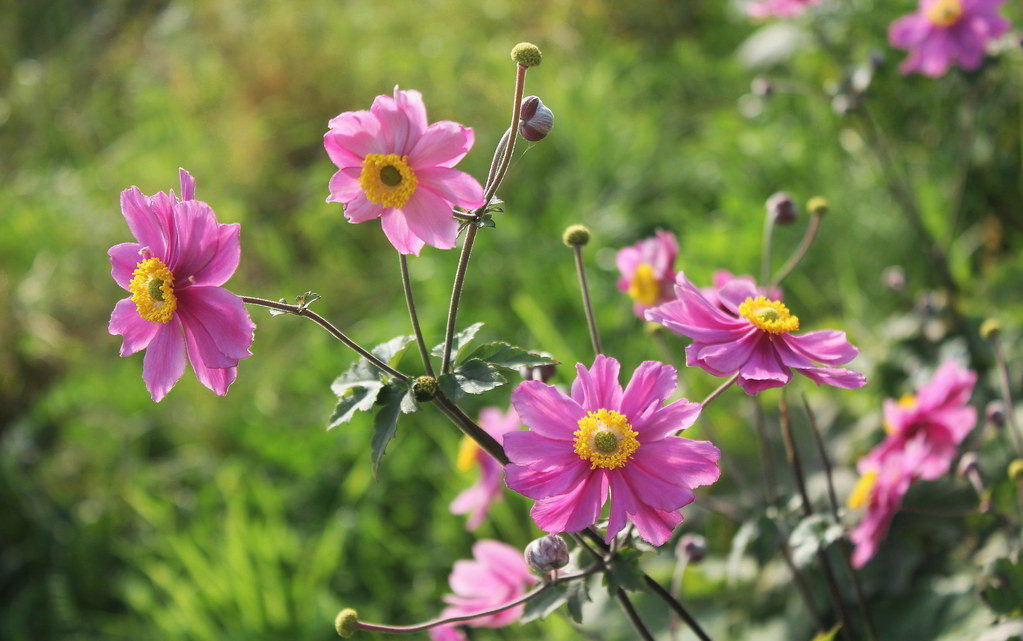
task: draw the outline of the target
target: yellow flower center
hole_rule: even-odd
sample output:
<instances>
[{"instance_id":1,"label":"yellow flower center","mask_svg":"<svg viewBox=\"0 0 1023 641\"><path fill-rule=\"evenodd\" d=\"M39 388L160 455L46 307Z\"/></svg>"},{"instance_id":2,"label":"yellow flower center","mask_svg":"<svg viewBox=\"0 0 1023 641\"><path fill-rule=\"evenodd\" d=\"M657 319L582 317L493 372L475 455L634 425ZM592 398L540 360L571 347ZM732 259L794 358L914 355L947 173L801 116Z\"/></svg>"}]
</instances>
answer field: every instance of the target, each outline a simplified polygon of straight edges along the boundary
<instances>
[{"instance_id":1,"label":"yellow flower center","mask_svg":"<svg viewBox=\"0 0 1023 641\"><path fill-rule=\"evenodd\" d=\"M407 157L394 154L368 154L364 159L359 180L360 186L370 202L390 208L399 208L405 205L414 193L417 187L418 181L415 172L408 166Z\"/></svg>"},{"instance_id":2,"label":"yellow flower center","mask_svg":"<svg viewBox=\"0 0 1023 641\"><path fill-rule=\"evenodd\" d=\"M465 435L460 443L456 459L456 468L461 472L465 472L470 470L476 461L476 455L478 447L473 439Z\"/></svg>"},{"instance_id":3,"label":"yellow flower center","mask_svg":"<svg viewBox=\"0 0 1023 641\"><path fill-rule=\"evenodd\" d=\"M904 394L897 402L898 407L901 409L908 410L913 408L916 404L916 397L912 394ZM885 421L883 425L884 431L888 434L894 433L895 429L891 422Z\"/></svg>"},{"instance_id":4,"label":"yellow flower center","mask_svg":"<svg viewBox=\"0 0 1023 641\"><path fill-rule=\"evenodd\" d=\"M791 314L787 307L779 301L771 300L761 296L755 298L749 297L740 305L739 310L740 315L748 320L760 329L775 334L784 334L798 330L800 326L798 317Z\"/></svg>"},{"instance_id":5,"label":"yellow flower center","mask_svg":"<svg viewBox=\"0 0 1023 641\"><path fill-rule=\"evenodd\" d=\"M144 319L153 322L162 324L169 321L176 307L176 299L173 286L173 276L165 264L159 258L149 258L137 264L131 283L132 299L140 316Z\"/></svg>"},{"instance_id":6,"label":"yellow flower center","mask_svg":"<svg viewBox=\"0 0 1023 641\"><path fill-rule=\"evenodd\" d=\"M964 8L961 0L935 0L926 7L925 12L927 19L934 25L940 27L949 27L955 24L962 16L964 12Z\"/></svg>"},{"instance_id":7,"label":"yellow flower center","mask_svg":"<svg viewBox=\"0 0 1023 641\"><path fill-rule=\"evenodd\" d=\"M867 502L877 482L878 474L877 470L871 470L861 476L849 497L847 504L849 509L857 509L863 507Z\"/></svg>"},{"instance_id":8,"label":"yellow flower center","mask_svg":"<svg viewBox=\"0 0 1023 641\"><path fill-rule=\"evenodd\" d=\"M653 267L648 263L642 263L636 268L627 292L630 297L639 304L646 306L652 306L657 302L659 291L659 285L655 275Z\"/></svg>"},{"instance_id":9,"label":"yellow flower center","mask_svg":"<svg viewBox=\"0 0 1023 641\"><path fill-rule=\"evenodd\" d=\"M631 427L625 416L618 412L605 409L590 412L577 422L579 429L574 432L574 449L581 459L591 461L591 469L601 468L612 469L623 467L639 446L636 433Z\"/></svg>"}]
</instances>

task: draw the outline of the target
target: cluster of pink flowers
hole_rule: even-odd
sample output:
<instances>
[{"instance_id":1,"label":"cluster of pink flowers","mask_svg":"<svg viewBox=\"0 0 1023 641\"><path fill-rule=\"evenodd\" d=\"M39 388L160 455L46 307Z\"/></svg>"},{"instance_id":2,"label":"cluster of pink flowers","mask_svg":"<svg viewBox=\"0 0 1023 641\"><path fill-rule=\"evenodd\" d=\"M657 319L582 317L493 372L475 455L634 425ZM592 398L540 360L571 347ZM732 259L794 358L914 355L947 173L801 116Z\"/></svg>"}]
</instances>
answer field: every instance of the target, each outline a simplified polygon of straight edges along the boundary
<instances>
[{"instance_id":1,"label":"cluster of pink flowers","mask_svg":"<svg viewBox=\"0 0 1023 641\"><path fill-rule=\"evenodd\" d=\"M958 454L960 444L976 424L976 409L967 405L976 381L976 372L962 369L956 362L947 362L938 369L932 380L921 386L915 396L908 395L897 401L887 400L884 407L886 438L857 463L861 478L849 501L850 507L867 507L862 523L849 535L855 546L853 561L856 566L863 566L875 553L912 482L916 480L933 480L947 473Z\"/></svg>"}]
</instances>

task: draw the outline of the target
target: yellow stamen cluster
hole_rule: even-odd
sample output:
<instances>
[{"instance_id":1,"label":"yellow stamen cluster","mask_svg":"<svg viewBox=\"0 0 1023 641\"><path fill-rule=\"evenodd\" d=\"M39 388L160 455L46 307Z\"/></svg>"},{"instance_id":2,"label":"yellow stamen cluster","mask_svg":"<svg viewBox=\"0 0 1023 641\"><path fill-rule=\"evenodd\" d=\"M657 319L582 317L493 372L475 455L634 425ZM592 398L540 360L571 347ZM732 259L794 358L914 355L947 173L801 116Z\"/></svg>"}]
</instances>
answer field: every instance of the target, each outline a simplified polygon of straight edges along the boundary
<instances>
[{"instance_id":1,"label":"yellow stamen cluster","mask_svg":"<svg viewBox=\"0 0 1023 641\"><path fill-rule=\"evenodd\" d=\"M469 471L476 461L476 456L478 447L473 439L468 436L464 436L460 443L456 459L456 467L459 471L464 472Z\"/></svg>"},{"instance_id":2,"label":"yellow stamen cluster","mask_svg":"<svg viewBox=\"0 0 1023 641\"><path fill-rule=\"evenodd\" d=\"M149 258L137 264L131 283L132 299L140 316L144 319L153 322L162 324L168 322L176 308L176 299L173 286L173 275L165 264L159 258Z\"/></svg>"},{"instance_id":3,"label":"yellow stamen cluster","mask_svg":"<svg viewBox=\"0 0 1023 641\"><path fill-rule=\"evenodd\" d=\"M782 302L768 299L761 295L755 298L749 297L739 306L739 314L760 329L773 334L784 334L798 330L800 326L798 317L791 314L789 310Z\"/></svg>"},{"instance_id":4,"label":"yellow stamen cluster","mask_svg":"<svg viewBox=\"0 0 1023 641\"><path fill-rule=\"evenodd\" d=\"M577 422L579 429L574 432L574 450L582 459L591 461L591 469L601 468L612 469L623 467L639 447L637 435L624 415L613 410L601 409L589 413Z\"/></svg>"},{"instance_id":5,"label":"yellow stamen cluster","mask_svg":"<svg viewBox=\"0 0 1023 641\"><path fill-rule=\"evenodd\" d=\"M418 182L415 172L408 166L408 157L395 154L367 154L363 161L359 182L361 188L370 202L390 208L399 208L405 205L415 192Z\"/></svg>"},{"instance_id":6,"label":"yellow stamen cluster","mask_svg":"<svg viewBox=\"0 0 1023 641\"><path fill-rule=\"evenodd\" d=\"M964 9L962 0L934 0L925 9L925 13L928 20L934 25L940 27L949 27L957 23L964 13Z\"/></svg>"},{"instance_id":7,"label":"yellow stamen cluster","mask_svg":"<svg viewBox=\"0 0 1023 641\"><path fill-rule=\"evenodd\" d=\"M916 397L912 394L905 394L897 400L897 405L900 409L907 410L912 409L916 404ZM895 427L890 422L886 421L883 424L884 431L888 434L894 433Z\"/></svg>"},{"instance_id":8,"label":"yellow stamen cluster","mask_svg":"<svg viewBox=\"0 0 1023 641\"><path fill-rule=\"evenodd\" d=\"M878 474L877 470L871 470L861 476L849 497L847 504L850 509L857 509L863 507L867 503L872 492L877 482Z\"/></svg>"},{"instance_id":9,"label":"yellow stamen cluster","mask_svg":"<svg viewBox=\"0 0 1023 641\"><path fill-rule=\"evenodd\" d=\"M651 306L657 302L659 291L659 285L652 266L648 263L641 263L635 270L627 291L628 295L636 302L642 305Z\"/></svg>"}]
</instances>

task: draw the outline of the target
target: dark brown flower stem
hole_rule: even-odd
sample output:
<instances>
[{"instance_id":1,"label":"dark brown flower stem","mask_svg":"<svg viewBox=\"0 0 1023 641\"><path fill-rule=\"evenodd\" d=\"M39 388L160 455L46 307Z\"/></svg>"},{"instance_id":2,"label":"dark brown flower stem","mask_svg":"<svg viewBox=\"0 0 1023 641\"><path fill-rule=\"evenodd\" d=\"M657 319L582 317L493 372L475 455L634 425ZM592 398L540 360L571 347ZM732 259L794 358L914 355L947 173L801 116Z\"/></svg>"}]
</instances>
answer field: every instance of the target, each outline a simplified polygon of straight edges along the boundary
<instances>
[{"instance_id":1,"label":"dark brown flower stem","mask_svg":"<svg viewBox=\"0 0 1023 641\"><path fill-rule=\"evenodd\" d=\"M809 404L805 392L801 396L803 406L826 477L829 499L832 515L836 523L842 524L837 497L834 487L832 468L831 462L826 450L825 444L816 421L816 417ZM868 634L872 641L876 641L878 637L872 615L869 608L858 572L852 564L850 556L852 551L847 539L843 539L843 548L841 556L844 562L846 569L852 580L859 608L865 620Z\"/></svg>"},{"instance_id":2,"label":"dark brown flower stem","mask_svg":"<svg viewBox=\"0 0 1023 641\"><path fill-rule=\"evenodd\" d=\"M318 324L335 338L369 361L376 367L394 377L406 382L411 381L410 377L396 370L364 348L356 343L327 320L304 306L290 304L254 297L241 296L242 301L248 304L255 305L307 318Z\"/></svg>"},{"instance_id":3,"label":"dark brown flower stem","mask_svg":"<svg viewBox=\"0 0 1023 641\"><path fill-rule=\"evenodd\" d=\"M490 455L503 465L509 464L510 462L501 444L483 429L457 406L440 392L434 399L434 403L448 416L463 433L471 438Z\"/></svg>"},{"instance_id":4,"label":"dark brown flower stem","mask_svg":"<svg viewBox=\"0 0 1023 641\"><path fill-rule=\"evenodd\" d=\"M412 325L415 333L416 341L424 366L426 374L432 377L435 376L430 357L429 351L426 345L420 325L414 300L409 274L407 256L399 252L399 264L404 293Z\"/></svg>"},{"instance_id":5,"label":"dark brown flower stem","mask_svg":"<svg viewBox=\"0 0 1023 641\"><path fill-rule=\"evenodd\" d=\"M453 286L448 314L443 353L441 373L448 373L451 368L451 347L455 331L458 308L470 256L478 229L476 222L468 222ZM483 204L473 213L477 221L493 198L507 171L514 149L517 136L515 135L520 117L522 97L526 72L526 67L517 64L514 104L510 128L511 133L496 171L491 170L493 175L485 188Z\"/></svg>"},{"instance_id":6,"label":"dark brown flower stem","mask_svg":"<svg viewBox=\"0 0 1023 641\"><path fill-rule=\"evenodd\" d=\"M535 597L548 587L573 581L583 579L599 570L599 566L595 566L579 572L564 575L543 584L518 598L493 608L465 615L437 618L420 623L406 626L396 626L357 621L355 626L359 629L369 631L396 634L406 634L425 631L440 626L469 621L482 617L499 613L527 602Z\"/></svg>"},{"instance_id":7,"label":"dark brown flower stem","mask_svg":"<svg viewBox=\"0 0 1023 641\"><path fill-rule=\"evenodd\" d=\"M602 349L599 334L594 315L582 255L582 247L576 244L573 248L575 257L575 264L581 291L584 309L592 345L596 354L602 354Z\"/></svg>"},{"instance_id":8,"label":"dark brown flower stem","mask_svg":"<svg viewBox=\"0 0 1023 641\"><path fill-rule=\"evenodd\" d=\"M1007 424L1017 452L1017 457L1023 457L1023 432L1021 432L1015 416L1015 410L1011 387L1011 382L1004 350L999 334L995 331L989 337L996 360L1000 391L1005 409Z\"/></svg>"},{"instance_id":9,"label":"dark brown flower stem","mask_svg":"<svg viewBox=\"0 0 1023 641\"><path fill-rule=\"evenodd\" d=\"M800 244L795 251L770 282L773 287L777 287L798 265L807 253L815 238L820 226L822 216L818 213L814 213L811 218Z\"/></svg>"},{"instance_id":10,"label":"dark brown flower stem","mask_svg":"<svg viewBox=\"0 0 1023 641\"><path fill-rule=\"evenodd\" d=\"M645 641L654 641L654 638L635 609L629 598L623 589L619 588L615 591L615 598L619 603L638 634Z\"/></svg>"},{"instance_id":11,"label":"dark brown flower stem","mask_svg":"<svg viewBox=\"0 0 1023 641\"><path fill-rule=\"evenodd\" d=\"M792 469L796 485L802 501L802 509L805 517L813 514L813 508L806 487L804 474L801 461L793 439L786 397L783 390L780 400L780 420L784 444L788 461ZM850 619L846 611L833 569L825 551L819 549L817 557L824 575L830 598L841 623L843 636L849 641L853 641L855 637L850 626Z\"/></svg>"}]
</instances>

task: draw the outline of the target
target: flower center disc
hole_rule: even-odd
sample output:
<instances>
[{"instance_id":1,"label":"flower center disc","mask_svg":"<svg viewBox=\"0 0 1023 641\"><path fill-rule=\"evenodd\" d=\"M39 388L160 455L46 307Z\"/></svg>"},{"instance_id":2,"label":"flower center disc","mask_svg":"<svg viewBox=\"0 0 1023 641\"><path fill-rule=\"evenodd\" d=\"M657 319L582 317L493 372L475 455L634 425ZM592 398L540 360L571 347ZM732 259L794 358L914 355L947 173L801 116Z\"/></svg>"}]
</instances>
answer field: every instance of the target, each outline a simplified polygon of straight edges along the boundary
<instances>
[{"instance_id":1,"label":"flower center disc","mask_svg":"<svg viewBox=\"0 0 1023 641\"><path fill-rule=\"evenodd\" d=\"M659 290L658 283L654 273L653 267L648 263L642 263L636 268L627 292L630 297L636 302L645 306L652 306L657 302Z\"/></svg>"},{"instance_id":2,"label":"flower center disc","mask_svg":"<svg viewBox=\"0 0 1023 641\"><path fill-rule=\"evenodd\" d=\"M370 202L390 208L399 208L405 205L414 193L417 187L418 181L414 171L409 167L407 156L399 156L395 154L367 154L363 162L359 179L360 187Z\"/></svg>"},{"instance_id":3,"label":"flower center disc","mask_svg":"<svg viewBox=\"0 0 1023 641\"><path fill-rule=\"evenodd\" d=\"M792 315L786 306L779 301L771 300L761 296L754 298L749 296L739 307L739 314L761 330L774 334L785 334L799 329L799 320L797 316Z\"/></svg>"},{"instance_id":4,"label":"flower center disc","mask_svg":"<svg viewBox=\"0 0 1023 641\"><path fill-rule=\"evenodd\" d=\"M176 299L173 286L173 275L164 263L159 258L149 258L137 264L130 287L132 293L131 298L135 305L140 317L148 321L163 324L170 320L176 307Z\"/></svg>"},{"instance_id":5,"label":"flower center disc","mask_svg":"<svg viewBox=\"0 0 1023 641\"><path fill-rule=\"evenodd\" d=\"M955 24L962 17L964 10L961 0L935 0L924 10L929 21L936 26L941 27L949 27Z\"/></svg>"},{"instance_id":6,"label":"flower center disc","mask_svg":"<svg viewBox=\"0 0 1023 641\"><path fill-rule=\"evenodd\" d=\"M578 421L578 429L574 433L574 449L581 459L591 461L591 469L601 468L612 469L623 467L639 446L637 436L625 416L616 411L601 409L590 413Z\"/></svg>"}]
</instances>

